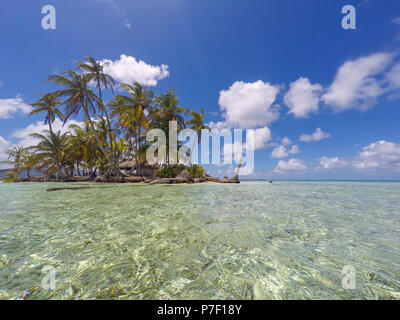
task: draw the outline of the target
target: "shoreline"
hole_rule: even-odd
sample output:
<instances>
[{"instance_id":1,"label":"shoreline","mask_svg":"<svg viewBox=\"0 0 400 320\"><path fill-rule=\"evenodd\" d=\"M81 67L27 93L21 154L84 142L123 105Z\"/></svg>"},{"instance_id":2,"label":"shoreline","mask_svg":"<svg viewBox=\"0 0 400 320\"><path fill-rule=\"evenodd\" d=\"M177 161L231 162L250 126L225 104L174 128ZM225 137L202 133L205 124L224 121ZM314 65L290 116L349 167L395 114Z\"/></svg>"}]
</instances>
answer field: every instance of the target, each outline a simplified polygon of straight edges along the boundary
<instances>
[{"instance_id":1,"label":"shoreline","mask_svg":"<svg viewBox=\"0 0 400 320\"><path fill-rule=\"evenodd\" d=\"M132 176L109 177L99 176L95 177L81 176L76 176L63 179L53 179L46 177L42 177L20 178L13 182L20 183L44 183L48 182L63 183L80 183L84 182L97 183L123 183L130 184L153 185L157 185L162 184L166 185L171 184L239 184L240 180L236 176L232 178L227 178L221 179L212 177L192 178L191 177L185 178L181 177L169 178L154 177Z\"/></svg>"}]
</instances>

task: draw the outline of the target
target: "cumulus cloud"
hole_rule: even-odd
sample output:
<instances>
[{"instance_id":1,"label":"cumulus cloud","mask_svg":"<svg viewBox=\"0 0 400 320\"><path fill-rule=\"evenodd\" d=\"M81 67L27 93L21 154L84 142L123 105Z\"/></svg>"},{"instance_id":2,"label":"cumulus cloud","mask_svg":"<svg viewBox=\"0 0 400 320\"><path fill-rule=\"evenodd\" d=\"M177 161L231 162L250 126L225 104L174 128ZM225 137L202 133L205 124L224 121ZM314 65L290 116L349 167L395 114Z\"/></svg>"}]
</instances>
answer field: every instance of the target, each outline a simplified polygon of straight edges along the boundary
<instances>
[{"instance_id":1,"label":"cumulus cloud","mask_svg":"<svg viewBox=\"0 0 400 320\"><path fill-rule=\"evenodd\" d=\"M216 127L254 128L255 127L264 126L278 119L279 117L279 106L273 105L280 90L278 86L270 85L272 84L260 80L252 83L246 83L242 81L235 82L228 90L224 90L220 92L219 101L220 109L223 113L223 117L225 118L225 122L210 123Z\"/></svg>"},{"instance_id":2,"label":"cumulus cloud","mask_svg":"<svg viewBox=\"0 0 400 320\"><path fill-rule=\"evenodd\" d=\"M23 100L20 96L16 96L18 97L5 99L0 99L0 119L6 119L13 118L15 113L29 114L31 110L31 107L23 101Z\"/></svg>"},{"instance_id":3,"label":"cumulus cloud","mask_svg":"<svg viewBox=\"0 0 400 320\"><path fill-rule=\"evenodd\" d=\"M362 150L357 157L344 159L346 158L332 157L333 158L323 157L320 160L318 169L330 169L341 168L349 166L363 171L370 170L379 169L400 170L400 145L393 142L389 142L384 140L380 140L362 148Z\"/></svg>"},{"instance_id":4,"label":"cumulus cloud","mask_svg":"<svg viewBox=\"0 0 400 320\"><path fill-rule=\"evenodd\" d=\"M317 128L315 132L312 134L302 134L300 137L300 141L307 142L319 141L330 137L330 134L322 131L321 128Z\"/></svg>"},{"instance_id":5,"label":"cumulus cloud","mask_svg":"<svg viewBox=\"0 0 400 320\"><path fill-rule=\"evenodd\" d=\"M218 129L216 130L226 129L227 127L226 123L222 121L216 121L218 122L210 121L207 125L212 129Z\"/></svg>"},{"instance_id":6,"label":"cumulus cloud","mask_svg":"<svg viewBox=\"0 0 400 320\"><path fill-rule=\"evenodd\" d=\"M35 138L30 136L30 134L35 133L43 134L47 130L49 130L49 126L42 121L38 121L30 124L24 128L17 130L12 134L12 138L19 140L14 144L22 147L26 147L34 145L38 143L38 140ZM68 120L63 127L63 121L57 118L52 125L54 132L61 131L61 134L71 130L69 130L69 125L76 124L82 126L84 122L79 122L75 120Z\"/></svg>"},{"instance_id":7,"label":"cumulus cloud","mask_svg":"<svg viewBox=\"0 0 400 320\"><path fill-rule=\"evenodd\" d=\"M331 84L326 88L317 83L312 83L308 78L302 77L289 84L289 89L283 97L283 103L289 107L289 114L293 114L295 118L306 118L313 114L318 113L320 102L336 112L354 109L364 110L373 106L380 96L391 92L400 88L400 62L393 66L396 55L392 53L376 53L370 55L347 61L339 68ZM224 128L247 128L265 126L277 120L280 116L280 108L277 99L281 86L259 80L255 82L249 83L241 81L234 82L229 89L220 91L219 104L223 120L209 123L210 127L219 129Z\"/></svg>"},{"instance_id":8,"label":"cumulus cloud","mask_svg":"<svg viewBox=\"0 0 400 320\"><path fill-rule=\"evenodd\" d=\"M236 172L237 168L232 165L226 165L219 167L219 169L212 175L214 176L221 177L228 176L233 176Z\"/></svg>"},{"instance_id":9,"label":"cumulus cloud","mask_svg":"<svg viewBox=\"0 0 400 320\"><path fill-rule=\"evenodd\" d=\"M276 173L287 171L300 170L300 171L308 169L304 161L299 159L294 159L296 158L286 161L286 162L282 160L278 162L278 164L275 169L274 172L278 172Z\"/></svg>"},{"instance_id":10,"label":"cumulus cloud","mask_svg":"<svg viewBox=\"0 0 400 320\"><path fill-rule=\"evenodd\" d=\"M400 169L400 145L392 142L388 142L383 140L377 142L369 144L368 146L364 147L362 152L360 152L359 157L355 160L353 164L355 168L360 169L372 169L376 168L395 169L397 170Z\"/></svg>"},{"instance_id":11,"label":"cumulus cloud","mask_svg":"<svg viewBox=\"0 0 400 320\"><path fill-rule=\"evenodd\" d=\"M318 111L320 96L322 94L323 88L320 84L313 84L306 78L302 77L295 81L291 83L288 91L284 97L284 102L290 109L289 113L294 115L296 119L297 118L305 118L309 116L309 115Z\"/></svg>"},{"instance_id":12,"label":"cumulus cloud","mask_svg":"<svg viewBox=\"0 0 400 320\"><path fill-rule=\"evenodd\" d=\"M290 149L288 149L283 145L277 147L272 151L271 156L273 158L283 158L287 157L292 154L296 154L300 152L300 150L298 146L297 145L293 145Z\"/></svg>"},{"instance_id":13,"label":"cumulus cloud","mask_svg":"<svg viewBox=\"0 0 400 320\"><path fill-rule=\"evenodd\" d=\"M284 137L281 141L283 145L288 146L286 145L291 145L292 143L292 142L288 137Z\"/></svg>"},{"instance_id":14,"label":"cumulus cloud","mask_svg":"<svg viewBox=\"0 0 400 320\"><path fill-rule=\"evenodd\" d=\"M35 133L44 134L46 130L49 130L48 124L46 124L42 121L36 121L38 122L32 123L25 127L14 131L11 135L11 139L12 140L8 141L4 138L0 136L0 161L6 160L8 156L6 151L14 147L27 147L35 145L39 142L36 138L30 136L30 134ZM70 131L69 126L73 124L83 126L83 122L81 122L74 120L68 120L63 127L63 121L57 118L53 124L53 129L55 132L60 131L63 133Z\"/></svg>"},{"instance_id":15,"label":"cumulus cloud","mask_svg":"<svg viewBox=\"0 0 400 320\"><path fill-rule=\"evenodd\" d=\"M231 163L234 161L238 162L242 156L243 152L245 152L246 147L245 143L240 143L239 141L235 141L233 144L231 143L224 144L223 149L224 164L225 163Z\"/></svg>"},{"instance_id":16,"label":"cumulus cloud","mask_svg":"<svg viewBox=\"0 0 400 320\"><path fill-rule=\"evenodd\" d=\"M319 169L323 169L328 170L330 169L341 168L345 167L349 165L349 163L347 160L339 158L340 157L330 157L332 158L326 157L322 157L319 161L319 167L316 168Z\"/></svg>"},{"instance_id":17,"label":"cumulus cloud","mask_svg":"<svg viewBox=\"0 0 400 320\"><path fill-rule=\"evenodd\" d=\"M245 143L248 141L243 141L242 143L238 141L234 141L234 143L228 143L224 144L223 149L224 160L227 162L231 162L234 160L239 161L243 153L247 151L254 151L266 148L267 147L267 143L271 138L271 132L268 127L258 128L258 129L254 130L254 144L250 142L249 146L250 146L249 150L246 149L247 144Z\"/></svg>"},{"instance_id":18,"label":"cumulus cloud","mask_svg":"<svg viewBox=\"0 0 400 320\"><path fill-rule=\"evenodd\" d=\"M394 66L393 66L391 70L387 73L386 78L389 83L389 87L392 89L396 89L400 88L400 63L399 63Z\"/></svg>"},{"instance_id":19,"label":"cumulus cloud","mask_svg":"<svg viewBox=\"0 0 400 320\"><path fill-rule=\"evenodd\" d=\"M148 86L156 86L159 80L161 80L169 76L168 66L163 64L160 66L156 66L148 64L141 60L136 60L136 58L122 54L119 59L114 61L106 59L101 60L100 63L106 63L104 66L104 71L109 74L118 82L131 84L136 81L143 85Z\"/></svg>"},{"instance_id":20,"label":"cumulus cloud","mask_svg":"<svg viewBox=\"0 0 400 320\"><path fill-rule=\"evenodd\" d=\"M322 96L322 100L336 112L340 112L350 109L366 109L374 105L378 97L385 92L379 80L375 77L384 71L392 60L393 55L386 53L377 53L366 57L362 57L356 60L345 62L339 69L332 83L325 94Z\"/></svg>"},{"instance_id":21,"label":"cumulus cloud","mask_svg":"<svg viewBox=\"0 0 400 320\"><path fill-rule=\"evenodd\" d=\"M271 140L271 132L269 128L267 127L262 127L264 128L259 128L255 130L254 135L254 150L265 149L263 148L267 147L266 143Z\"/></svg>"},{"instance_id":22,"label":"cumulus cloud","mask_svg":"<svg viewBox=\"0 0 400 320\"><path fill-rule=\"evenodd\" d=\"M7 166L1 162L2 161L7 160L8 155L7 154L7 150L10 149L10 143L1 136L0 137L0 164L0 168L5 167Z\"/></svg>"}]
</instances>

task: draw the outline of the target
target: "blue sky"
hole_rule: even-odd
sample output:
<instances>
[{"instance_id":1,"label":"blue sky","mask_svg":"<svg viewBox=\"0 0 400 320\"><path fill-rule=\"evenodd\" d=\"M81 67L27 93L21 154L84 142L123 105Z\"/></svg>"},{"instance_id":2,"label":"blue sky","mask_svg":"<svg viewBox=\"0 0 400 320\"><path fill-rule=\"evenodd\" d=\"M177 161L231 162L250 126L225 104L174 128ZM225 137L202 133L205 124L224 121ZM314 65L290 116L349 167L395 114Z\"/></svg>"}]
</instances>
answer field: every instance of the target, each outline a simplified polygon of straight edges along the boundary
<instances>
[{"instance_id":1,"label":"blue sky","mask_svg":"<svg viewBox=\"0 0 400 320\"><path fill-rule=\"evenodd\" d=\"M147 84L158 84L152 88L158 94L172 87L176 89L182 106L197 110L205 108L207 121L218 127L259 129L258 146L255 155L255 172L251 177L293 179L400 179L400 139L399 135L400 101L400 2L391 0L324 1L320 0L297 1L293 0L248 1L224 0L213 1L163 0L130 1L126 0L17 1L3 0L0 4L0 26L2 33L0 68L0 159L4 158L6 149L17 144L29 144L28 134L43 127L41 116L27 116L27 104L37 101L36 93L47 93L55 88L45 81L49 75L70 68L87 54L99 60L111 60L112 74L122 81L138 79ZM343 30L341 8L348 4L356 6L357 30ZM42 30L42 6L52 4L56 9L56 30ZM216 167L209 170L219 174L231 173L232 168Z\"/></svg>"}]
</instances>

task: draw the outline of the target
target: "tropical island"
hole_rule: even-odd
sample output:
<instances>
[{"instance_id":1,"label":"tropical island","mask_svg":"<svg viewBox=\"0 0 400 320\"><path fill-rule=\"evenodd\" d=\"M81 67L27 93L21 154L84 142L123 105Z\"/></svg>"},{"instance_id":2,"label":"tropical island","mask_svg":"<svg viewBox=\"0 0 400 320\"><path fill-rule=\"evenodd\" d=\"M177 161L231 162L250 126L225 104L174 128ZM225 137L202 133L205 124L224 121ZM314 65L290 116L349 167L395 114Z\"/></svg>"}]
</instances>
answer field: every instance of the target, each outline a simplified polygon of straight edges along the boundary
<instances>
[{"instance_id":1,"label":"tropical island","mask_svg":"<svg viewBox=\"0 0 400 320\"><path fill-rule=\"evenodd\" d=\"M31 104L31 115L42 113L49 128L43 133L34 133L30 135L39 142L35 145L24 147L15 147L9 150L7 163L12 164L13 168L5 173L1 179L5 182L87 182L137 183L158 184L195 183L239 183L240 163L234 177L221 179L209 176L201 165L194 164L171 163L169 156L162 162L149 164L146 158L146 151L150 144L146 140L146 133L153 128L161 129L169 136L169 121L176 121L178 132L187 128L197 133L200 142L202 130L211 130L204 122L205 110L201 109L200 113L178 105L178 96L173 88L166 93L157 96L138 82L131 84L118 84L118 91L122 90L124 94L113 94L116 84L114 79L102 69L106 63L101 64L92 57L86 56L87 61L76 62L76 70L67 70L59 74L50 76L48 81L60 87L58 90L45 94L40 94L37 102ZM83 125L71 124L66 132L53 130L53 124L58 117L65 124L70 118L75 118L83 112L84 117ZM111 91L113 98L106 103L102 100L105 90ZM191 116L187 121L183 116ZM31 175L33 171L40 174ZM178 140L178 146L183 143Z\"/></svg>"}]
</instances>

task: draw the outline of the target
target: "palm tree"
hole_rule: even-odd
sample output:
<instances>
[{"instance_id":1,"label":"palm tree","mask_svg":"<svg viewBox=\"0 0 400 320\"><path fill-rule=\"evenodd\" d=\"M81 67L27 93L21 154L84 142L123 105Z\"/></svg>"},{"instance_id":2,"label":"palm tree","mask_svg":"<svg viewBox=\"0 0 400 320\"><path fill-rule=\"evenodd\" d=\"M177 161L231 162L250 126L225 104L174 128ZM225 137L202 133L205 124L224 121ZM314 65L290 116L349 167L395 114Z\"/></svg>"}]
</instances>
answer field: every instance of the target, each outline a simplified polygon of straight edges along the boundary
<instances>
[{"instance_id":1,"label":"palm tree","mask_svg":"<svg viewBox=\"0 0 400 320\"><path fill-rule=\"evenodd\" d=\"M116 125L117 135L122 134L127 146L127 156L130 157L134 148L134 144L133 139L135 135L136 129L136 114L130 106L126 104L127 100L124 96L116 96L113 100L109 101L108 105L111 110L110 116L117 119Z\"/></svg>"},{"instance_id":2,"label":"palm tree","mask_svg":"<svg viewBox=\"0 0 400 320\"><path fill-rule=\"evenodd\" d=\"M134 85L122 84L120 85L130 96L122 95L116 95L115 100L110 102L110 106L113 110L111 114L113 116L119 116L119 121L117 126L122 127L128 127L122 130L129 134L129 133L133 132L135 136L135 152L136 162L138 170L138 174L140 174L139 154L139 150L141 147L141 139L142 141L141 131L142 127L148 130L148 126L146 116L146 111L149 109L153 99L153 92L147 89L136 81Z\"/></svg>"},{"instance_id":3,"label":"palm tree","mask_svg":"<svg viewBox=\"0 0 400 320\"><path fill-rule=\"evenodd\" d=\"M102 95L102 87L105 89L111 88L112 92L115 90L113 90L115 83L114 79L109 75L104 72L104 67L108 62L103 63L97 62L94 58L90 56L86 56L87 62L77 62L77 68L83 70L88 79L89 82L92 81L95 83L99 93L99 99L101 103L99 107L103 113L104 112L106 118L109 138L110 142L110 147L112 158L114 158L113 151L113 140L114 140L110 121L109 116L103 102Z\"/></svg>"},{"instance_id":4,"label":"palm tree","mask_svg":"<svg viewBox=\"0 0 400 320\"><path fill-rule=\"evenodd\" d=\"M185 121L182 114L188 114L189 110L187 108L178 106L178 99L176 93L174 89L169 89L168 93L157 96L154 100L158 108L152 110L151 115L153 122L153 126L157 127L161 129L166 133L167 147L167 165L169 165L169 121L177 121L177 128L178 132L186 127Z\"/></svg>"},{"instance_id":5,"label":"palm tree","mask_svg":"<svg viewBox=\"0 0 400 320\"><path fill-rule=\"evenodd\" d=\"M108 129L107 122L105 118L101 116L99 116L95 124L95 127L103 143L103 145L106 145L107 143Z\"/></svg>"},{"instance_id":6,"label":"palm tree","mask_svg":"<svg viewBox=\"0 0 400 320\"><path fill-rule=\"evenodd\" d=\"M91 115L96 115L98 110L102 105L100 100L87 85L90 79L89 76L72 71L66 71L61 75L56 75L50 76L49 80L59 85L65 86L64 88L55 92L56 96L65 97L66 113L65 112L64 123L71 115L77 115L82 109L86 120L89 121L90 126L96 138L97 144L101 151L107 159L109 167L107 175L113 170L115 174L119 175L114 163L105 149L99 135L95 128Z\"/></svg>"},{"instance_id":7,"label":"palm tree","mask_svg":"<svg viewBox=\"0 0 400 320\"><path fill-rule=\"evenodd\" d=\"M86 121L82 127L78 125L74 124L69 126L73 133L68 137L69 142L68 147L68 156L75 160L76 170L79 176L80 174L80 167L82 166L84 176L87 169L92 177L94 172L93 170L100 161L101 153L99 154L95 136L92 130L88 121Z\"/></svg>"},{"instance_id":8,"label":"palm tree","mask_svg":"<svg viewBox=\"0 0 400 320\"><path fill-rule=\"evenodd\" d=\"M188 108L178 106L178 99L175 90L171 88L167 93L154 98L157 105L161 108L159 109L156 116L163 121L168 122L173 120L177 121L178 130L185 128L185 122L182 114L188 114L189 112Z\"/></svg>"},{"instance_id":9,"label":"palm tree","mask_svg":"<svg viewBox=\"0 0 400 320\"><path fill-rule=\"evenodd\" d=\"M88 154L88 145L86 137L86 131L78 125L73 124L68 127L70 128L74 134L71 134L68 138L68 145L67 149L68 149L67 153L69 157L76 167L76 171L79 176L81 175L81 168L86 162ZM89 125L86 121L85 125L86 129ZM90 132L90 126L89 129Z\"/></svg>"},{"instance_id":10,"label":"palm tree","mask_svg":"<svg viewBox=\"0 0 400 320\"><path fill-rule=\"evenodd\" d=\"M195 111L191 111L190 114L192 118L191 120L186 121L186 124L192 126L188 128L196 132L198 138L197 142L200 143L201 139L201 134L202 130L206 130L210 131L211 130L209 126L205 125L204 122L205 110L201 108L201 114ZM190 164L192 158L194 146L196 146L194 142L190 155Z\"/></svg>"},{"instance_id":11,"label":"palm tree","mask_svg":"<svg viewBox=\"0 0 400 320\"><path fill-rule=\"evenodd\" d=\"M17 181L19 177L17 173L14 171L10 171L6 173L1 177L0 176L0 181L3 181L5 183L9 183Z\"/></svg>"},{"instance_id":12,"label":"palm tree","mask_svg":"<svg viewBox=\"0 0 400 320\"><path fill-rule=\"evenodd\" d=\"M46 114L45 120L45 124L48 123L50 132L53 132L52 128L52 124L55 120L55 116L57 115L60 119L63 119L63 113L56 107L62 104L57 98L54 94L45 94L47 95L38 94L41 98L38 102L31 104L32 108L30 115L37 114L45 112Z\"/></svg>"},{"instance_id":13,"label":"palm tree","mask_svg":"<svg viewBox=\"0 0 400 320\"><path fill-rule=\"evenodd\" d=\"M31 148L39 161L41 162L43 167L46 166L51 168L55 166L58 174L58 179L64 176L62 171L66 156L66 149L68 142L68 133L61 134L60 130L56 133L48 131L44 134L33 133L29 135L40 140L36 146L32 146Z\"/></svg>"},{"instance_id":14,"label":"palm tree","mask_svg":"<svg viewBox=\"0 0 400 320\"><path fill-rule=\"evenodd\" d=\"M114 79L109 75L104 72L104 67L108 62L102 64L98 62L92 57L86 55L87 62L77 62L77 68L83 70L88 77L89 81L93 81L96 83L96 87L99 91L99 97L102 101L102 91L101 86L105 89L110 88L113 92L113 87L115 83Z\"/></svg>"},{"instance_id":15,"label":"palm tree","mask_svg":"<svg viewBox=\"0 0 400 320\"><path fill-rule=\"evenodd\" d=\"M23 154L22 161L22 167L25 171L26 169L27 177L27 178L31 179L30 171L38 164L38 160L36 156L29 151L29 148L27 148Z\"/></svg>"},{"instance_id":16,"label":"palm tree","mask_svg":"<svg viewBox=\"0 0 400 320\"><path fill-rule=\"evenodd\" d=\"M14 164L14 171L19 174L23 167L23 163L24 157L26 154L26 149L22 147L15 147L11 149L10 149L7 151L8 155L8 161L5 161L5 162Z\"/></svg>"}]
</instances>

